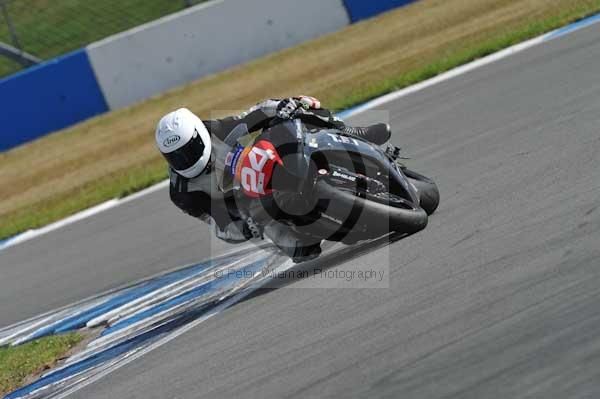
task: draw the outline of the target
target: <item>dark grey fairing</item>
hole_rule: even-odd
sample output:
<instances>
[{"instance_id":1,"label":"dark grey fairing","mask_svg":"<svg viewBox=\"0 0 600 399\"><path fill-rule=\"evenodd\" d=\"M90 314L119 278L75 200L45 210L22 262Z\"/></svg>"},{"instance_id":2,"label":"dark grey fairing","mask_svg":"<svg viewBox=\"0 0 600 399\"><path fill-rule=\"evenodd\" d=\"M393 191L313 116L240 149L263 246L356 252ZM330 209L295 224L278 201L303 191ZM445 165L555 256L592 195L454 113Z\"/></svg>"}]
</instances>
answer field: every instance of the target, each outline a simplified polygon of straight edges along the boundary
<instances>
[{"instance_id":1,"label":"dark grey fairing","mask_svg":"<svg viewBox=\"0 0 600 399\"><path fill-rule=\"evenodd\" d=\"M319 132L307 134L304 147L308 154L309 159L319 158L329 164L335 164L341 154L348 154L345 158L349 159L352 171L373 178L374 174L381 173L380 179L386 181L397 194L406 195L407 200L418 203L418 195L402 172L386 153L377 146L357 138L352 138L340 135L338 130L324 130Z\"/></svg>"},{"instance_id":2,"label":"dark grey fairing","mask_svg":"<svg viewBox=\"0 0 600 399\"><path fill-rule=\"evenodd\" d=\"M262 199L262 208L273 219L288 222L297 233L317 238L339 241L351 234L356 240L376 237L391 231L413 233L423 229L427 223L427 214L420 208L418 194L396 163L380 148L360 139L346 136L336 129L312 129L298 120L280 122L266 130L258 138L272 141L283 161L283 166L277 167L272 180L272 187L276 193L288 192L285 201L286 206L304 210L291 214L284 210L282 204L272 198ZM239 194L239 202L243 206L244 198ZM383 193L387 199L378 198Z\"/></svg>"},{"instance_id":3,"label":"dark grey fairing","mask_svg":"<svg viewBox=\"0 0 600 399\"><path fill-rule=\"evenodd\" d=\"M311 173L317 172L315 168L327 168L331 165L344 166L355 173L371 177L375 174L380 173L380 179L389 179L388 183L395 189L397 194L406 195L407 200L418 203L418 195L402 172L388 155L377 146L360 139L342 135L338 129L318 129L310 130L298 120L286 122L276 126L266 132L261 136L273 142L280 155L284 160L284 168L288 174L303 180L308 179Z\"/></svg>"},{"instance_id":4,"label":"dark grey fairing","mask_svg":"<svg viewBox=\"0 0 600 399\"><path fill-rule=\"evenodd\" d=\"M374 173L381 172L390 179L390 184L406 194L409 200L418 203L418 195L401 171L385 152L378 147L364 140L343 135L339 129L331 129L313 128L298 119L277 124L266 130L260 137L273 142L284 162L285 173L301 180L309 179L309 173L315 173L315 167L326 167L331 164L340 166L339 162L347 164L346 168L358 173L369 176ZM282 187L273 187L279 189Z\"/></svg>"}]
</instances>

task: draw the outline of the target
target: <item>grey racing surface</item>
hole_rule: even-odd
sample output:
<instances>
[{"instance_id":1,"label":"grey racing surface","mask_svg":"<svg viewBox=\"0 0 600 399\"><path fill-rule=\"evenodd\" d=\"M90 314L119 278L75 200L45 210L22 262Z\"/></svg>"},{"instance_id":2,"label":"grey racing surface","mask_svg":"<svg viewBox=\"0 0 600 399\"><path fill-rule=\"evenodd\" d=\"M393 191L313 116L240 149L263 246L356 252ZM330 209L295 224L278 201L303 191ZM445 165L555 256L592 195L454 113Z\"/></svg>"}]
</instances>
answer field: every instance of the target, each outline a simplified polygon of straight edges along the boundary
<instances>
[{"instance_id":1,"label":"grey racing surface","mask_svg":"<svg viewBox=\"0 0 600 399\"><path fill-rule=\"evenodd\" d=\"M220 253L233 247L212 237L200 222L185 215L170 203L167 188L62 228L58 230L0 251L0 326L6 326L76 302L107 291L125 286L137 281L186 264L207 260L213 252Z\"/></svg>"},{"instance_id":2,"label":"grey racing surface","mask_svg":"<svg viewBox=\"0 0 600 399\"><path fill-rule=\"evenodd\" d=\"M414 158L407 165L437 181L442 196L440 208L424 231L386 246L320 261L332 271L367 264L389 272L389 288L347 288L344 280L327 281L337 289L307 288L303 280L254 296L73 395L82 398L264 398L287 397L472 398L600 398L600 78L600 25L595 25L385 105L394 131L393 141ZM24 284L34 298L23 300L23 309L35 314L33 301L62 303L72 299L63 290L77 289L79 296L122 283L125 279L186 262L201 253L195 247L200 229L168 209L165 194L157 194L125 209L120 208L2 253L1 322L16 320L19 304L19 284ZM62 268L56 279L75 280L56 282L50 270L35 281L52 285L36 298L31 276L19 275L5 260L37 270L32 264ZM72 270L52 262L65 258ZM118 253L105 252L111 243L117 245ZM64 244L73 236L78 245Z\"/></svg>"}]
</instances>

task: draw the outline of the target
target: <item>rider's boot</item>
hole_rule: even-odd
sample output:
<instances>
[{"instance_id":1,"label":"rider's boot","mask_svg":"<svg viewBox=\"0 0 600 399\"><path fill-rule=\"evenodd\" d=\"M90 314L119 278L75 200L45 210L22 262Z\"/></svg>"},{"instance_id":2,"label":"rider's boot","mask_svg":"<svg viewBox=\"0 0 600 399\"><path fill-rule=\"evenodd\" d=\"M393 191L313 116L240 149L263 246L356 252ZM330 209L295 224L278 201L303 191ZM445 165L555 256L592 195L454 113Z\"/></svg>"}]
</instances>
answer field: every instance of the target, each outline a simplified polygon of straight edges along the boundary
<instances>
[{"instance_id":1,"label":"rider's boot","mask_svg":"<svg viewBox=\"0 0 600 399\"><path fill-rule=\"evenodd\" d=\"M288 248L286 249L279 247L284 251L291 258L294 263L299 263L311 260L319 257L321 253L321 249L320 244L312 244L307 246L297 246L294 248Z\"/></svg>"},{"instance_id":2,"label":"rider's boot","mask_svg":"<svg viewBox=\"0 0 600 399\"><path fill-rule=\"evenodd\" d=\"M391 135L391 129L389 125L384 123L380 123L365 127L357 127L345 126L340 130L346 135L363 139L375 144L380 145L384 144L390 139Z\"/></svg>"},{"instance_id":3,"label":"rider's boot","mask_svg":"<svg viewBox=\"0 0 600 399\"><path fill-rule=\"evenodd\" d=\"M273 221L265 226L264 231L265 235L286 255L292 259L294 263L299 263L317 258L321 253L321 240L309 239L296 233L287 226L275 221Z\"/></svg>"}]
</instances>

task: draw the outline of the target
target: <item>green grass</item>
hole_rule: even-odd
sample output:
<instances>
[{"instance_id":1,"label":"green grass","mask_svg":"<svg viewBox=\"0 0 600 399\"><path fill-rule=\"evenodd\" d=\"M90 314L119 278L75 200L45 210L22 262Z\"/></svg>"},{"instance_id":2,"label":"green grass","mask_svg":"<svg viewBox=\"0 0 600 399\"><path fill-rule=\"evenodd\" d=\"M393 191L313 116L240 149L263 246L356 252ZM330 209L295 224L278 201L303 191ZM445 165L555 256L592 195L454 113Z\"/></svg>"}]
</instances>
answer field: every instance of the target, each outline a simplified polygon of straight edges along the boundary
<instances>
[{"instance_id":1,"label":"green grass","mask_svg":"<svg viewBox=\"0 0 600 399\"><path fill-rule=\"evenodd\" d=\"M98 182L83 186L79 191L78 195L61 198L44 203L43 207L39 208L34 212L27 210L20 211L9 223L0 224L0 239L9 237L33 228L41 227L95 205L114 198L121 198L139 191L167 178L167 169L163 164L155 165L140 165L126 174L110 175Z\"/></svg>"},{"instance_id":2,"label":"green grass","mask_svg":"<svg viewBox=\"0 0 600 399\"><path fill-rule=\"evenodd\" d=\"M407 57L374 75L370 66L354 65L352 55L371 47L370 41L366 45L357 40L370 35L373 42L378 37L377 27L386 32L395 26L405 26L399 18L416 18L411 14L429 5L433 25L438 26L435 13L441 7L455 8L453 4L424 0L411 7L347 28L338 34L332 35L193 83L129 108L110 113L16 149L0 156L0 170L28 170L30 162L46 162L35 170L54 173L43 179L57 183L48 187L55 192L29 193L31 189L45 181L35 182L36 174L31 174L27 179L14 180L9 173L0 178L6 185L5 211L1 213L0 237L8 237L28 229L39 227L109 199L129 194L167 178L165 164L152 144L152 131L155 121L166 111L185 104L207 116L206 98L218 98L234 107L242 101L246 104L261 97L303 92L318 96L326 106L332 109L343 109L435 76L458 66L567 24L600 11L600 0L565 1L564 7L554 3L555 11L544 11L546 16L537 20L519 18L508 27L503 22L489 22L490 26L483 32L476 31L461 36L452 19L445 29L456 35L442 44L433 43L448 36L433 33L433 39L425 42L435 47L423 50L421 42L403 41L386 56ZM289 86L282 89L272 87L270 81L278 72L273 65L283 65L307 54L324 54L337 51L336 58L346 57L345 65L354 66L343 74L343 84L331 83L332 79L312 79L307 87L303 76L295 76L288 80ZM81 151L81 161L74 166L53 157L44 160L44 154L50 151L59 155L67 142ZM65 180L64 172L80 171L81 176L75 175L72 186L59 187ZM106 165L115 167L111 170L95 178L83 178ZM244 83L250 87L242 100L230 88L243 88ZM350 55L344 53L347 46L340 46L340 34L353 47ZM124 157L114 153L126 146L132 149ZM7 188L22 182L24 187L16 191ZM371 58L359 56L356 64ZM101 135L107 136L94 142L92 138ZM485 10L483 16L494 15ZM492 16L488 21L497 21ZM541 8L529 5L535 10Z\"/></svg>"},{"instance_id":3,"label":"green grass","mask_svg":"<svg viewBox=\"0 0 600 399\"><path fill-rule=\"evenodd\" d=\"M0 397L22 386L28 377L40 372L45 368L53 365L73 347L83 340L83 336L76 334L67 334L43 338L20 346L5 348L0 348Z\"/></svg>"},{"instance_id":4,"label":"green grass","mask_svg":"<svg viewBox=\"0 0 600 399\"><path fill-rule=\"evenodd\" d=\"M42 59L49 59L76 49L103 38L180 10L186 6L184 0L31 0L7 0L7 9L20 43L25 51ZM0 77L13 73L21 69L21 65L0 56ZM14 45L4 18L0 13L0 41Z\"/></svg>"}]
</instances>

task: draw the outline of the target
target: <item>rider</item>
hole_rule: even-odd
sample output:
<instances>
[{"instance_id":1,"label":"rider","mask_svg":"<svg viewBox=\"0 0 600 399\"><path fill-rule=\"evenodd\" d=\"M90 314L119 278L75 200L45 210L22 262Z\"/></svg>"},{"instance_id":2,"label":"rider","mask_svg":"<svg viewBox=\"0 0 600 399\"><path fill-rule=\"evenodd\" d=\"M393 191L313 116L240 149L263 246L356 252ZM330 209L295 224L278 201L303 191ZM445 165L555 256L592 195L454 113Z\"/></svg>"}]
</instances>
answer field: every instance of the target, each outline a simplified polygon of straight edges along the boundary
<instances>
[{"instance_id":1,"label":"rider","mask_svg":"<svg viewBox=\"0 0 600 399\"><path fill-rule=\"evenodd\" d=\"M268 100L258 104L243 114L222 119L201 121L198 117L184 107L166 115L159 121L156 131L157 146L170 165L170 196L173 203L186 213L204 221L213 227L218 238L231 243L244 242L253 238L262 238L263 233L297 263L317 257L321 252L320 243L310 242L282 224L272 223L259 227L250 219L244 220L232 210L233 196L220 190L214 174L214 155L211 136L223 141L229 133L239 125L246 124L248 132L254 132L268 126L274 118L287 119L291 118L299 112L310 117L312 125L318 128L336 128L346 135L365 139L375 144L381 145L388 141L391 133L388 124L377 124L365 128L346 126L343 121L333 116L329 110L321 108L320 102L315 98L303 96L281 100Z\"/></svg>"}]
</instances>

